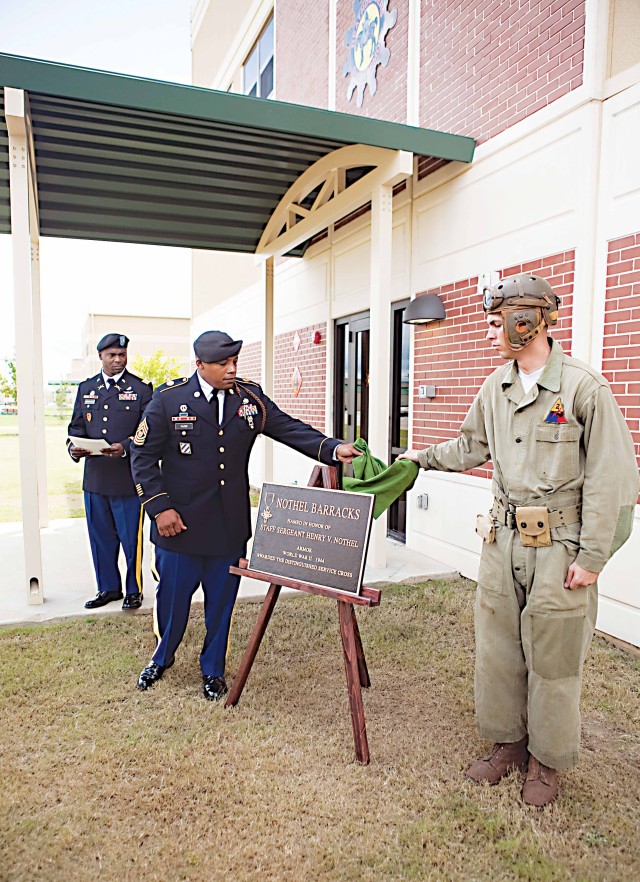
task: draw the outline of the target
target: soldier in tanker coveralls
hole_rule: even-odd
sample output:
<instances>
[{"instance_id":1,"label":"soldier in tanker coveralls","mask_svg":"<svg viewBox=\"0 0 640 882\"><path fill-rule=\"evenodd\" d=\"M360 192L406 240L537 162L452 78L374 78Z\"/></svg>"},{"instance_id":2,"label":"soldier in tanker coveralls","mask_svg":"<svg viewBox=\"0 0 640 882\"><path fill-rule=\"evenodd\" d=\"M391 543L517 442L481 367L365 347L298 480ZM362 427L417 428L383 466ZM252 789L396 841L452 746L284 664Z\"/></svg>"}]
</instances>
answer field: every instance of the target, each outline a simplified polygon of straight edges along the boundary
<instances>
[{"instance_id":1,"label":"soldier in tanker coveralls","mask_svg":"<svg viewBox=\"0 0 640 882\"><path fill-rule=\"evenodd\" d=\"M475 609L476 651L476 714L480 736L495 742L491 755L474 763L466 773L475 781L496 784L512 767L529 767L522 793L525 804L544 806L558 796L558 770L569 768L578 762L580 734L579 703L583 663L594 632L597 607L597 577L611 556L630 536L638 490L638 470L631 434L606 380L584 363L565 355L559 344L548 336L547 327L557 322L558 297L545 280L527 273L506 278L483 292L490 344L508 363L494 371L482 385L456 439L402 455L429 469L458 472L492 461L494 502L489 516L478 516L477 531L484 537Z\"/></svg>"},{"instance_id":2,"label":"soldier in tanker coveralls","mask_svg":"<svg viewBox=\"0 0 640 882\"><path fill-rule=\"evenodd\" d=\"M119 550L122 545L127 565L126 592L122 609L129 610L140 608L142 601L142 511L131 475L129 453L131 442L144 410L152 395L152 386L126 370L128 337L112 333L105 336L96 344L103 370L79 385L71 421L68 427L68 435L105 440L111 445L102 455L92 456L89 451L66 440L68 451L74 461L85 458L83 485L87 524L98 588L98 596L84 604L90 610L123 598L118 562Z\"/></svg>"},{"instance_id":3,"label":"soldier in tanker coveralls","mask_svg":"<svg viewBox=\"0 0 640 882\"><path fill-rule=\"evenodd\" d=\"M137 686L144 691L154 684L173 663L175 654L185 632L193 593L203 584L206 634L200 658L204 697L215 701L228 691L223 673L231 618L240 578L229 574L229 566L238 564L251 534L248 468L249 454L260 432L324 463L349 462L360 453L352 445L328 438L312 427L283 413L255 382L236 378L238 356L242 343L219 331L208 331L194 342L197 371L189 378L177 379L157 389L135 436L132 451L132 473L142 504L152 521L151 537L156 549L156 567L159 574L154 621L157 644L151 661L141 672Z\"/></svg>"}]
</instances>

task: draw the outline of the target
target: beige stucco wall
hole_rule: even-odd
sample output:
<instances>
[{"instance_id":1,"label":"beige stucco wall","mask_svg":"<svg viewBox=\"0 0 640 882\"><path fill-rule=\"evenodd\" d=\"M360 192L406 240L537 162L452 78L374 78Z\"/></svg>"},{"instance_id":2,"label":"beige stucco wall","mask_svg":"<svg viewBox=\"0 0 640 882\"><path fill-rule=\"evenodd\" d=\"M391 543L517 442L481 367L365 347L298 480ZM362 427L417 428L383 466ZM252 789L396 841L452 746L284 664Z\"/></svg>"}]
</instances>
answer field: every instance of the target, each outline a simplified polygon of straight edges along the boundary
<instances>
[{"instance_id":1,"label":"beige stucco wall","mask_svg":"<svg viewBox=\"0 0 640 882\"><path fill-rule=\"evenodd\" d=\"M640 63L640 0L611 0L611 38L610 75L614 76L632 66Z\"/></svg>"},{"instance_id":2,"label":"beige stucco wall","mask_svg":"<svg viewBox=\"0 0 640 882\"><path fill-rule=\"evenodd\" d=\"M150 357L160 350L167 356L174 358L179 362L183 371L189 369L191 354L191 320L187 318L88 314L83 327L79 358L73 358L69 379L82 380L97 373L100 365L96 349L97 342L107 333L121 333L129 337L128 356L130 366L136 356Z\"/></svg>"},{"instance_id":3,"label":"beige stucco wall","mask_svg":"<svg viewBox=\"0 0 640 882\"><path fill-rule=\"evenodd\" d=\"M259 283L261 278L261 267L257 264L253 255L195 250L192 253L192 313L194 320L245 289ZM211 320L215 322L215 314Z\"/></svg>"},{"instance_id":4,"label":"beige stucco wall","mask_svg":"<svg viewBox=\"0 0 640 882\"><path fill-rule=\"evenodd\" d=\"M209 0L209 3L202 2L195 4L192 13L192 19L197 28L192 44L192 84L209 87L213 84L217 73L253 4L251 0ZM206 10L199 9L206 6Z\"/></svg>"}]
</instances>

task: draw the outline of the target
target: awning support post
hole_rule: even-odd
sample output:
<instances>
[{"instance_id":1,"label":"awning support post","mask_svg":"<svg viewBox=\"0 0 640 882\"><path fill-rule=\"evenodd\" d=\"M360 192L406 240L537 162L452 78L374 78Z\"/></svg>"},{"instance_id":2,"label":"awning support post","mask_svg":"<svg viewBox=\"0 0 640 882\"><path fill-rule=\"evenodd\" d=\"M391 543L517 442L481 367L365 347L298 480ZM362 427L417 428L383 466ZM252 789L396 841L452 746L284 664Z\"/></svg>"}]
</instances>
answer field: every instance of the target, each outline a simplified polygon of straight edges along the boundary
<instances>
[{"instance_id":1,"label":"awning support post","mask_svg":"<svg viewBox=\"0 0 640 882\"><path fill-rule=\"evenodd\" d=\"M22 89L5 88L5 112L9 143L11 223L13 256L19 437L24 551L27 598L29 604L44 603L40 525L43 520L46 524L46 471L44 449L44 416L39 278L39 225L35 161L27 95Z\"/></svg>"},{"instance_id":2,"label":"awning support post","mask_svg":"<svg viewBox=\"0 0 640 882\"><path fill-rule=\"evenodd\" d=\"M274 258L270 257L263 261L262 275L264 292L263 339L261 350L261 383L266 394L272 399L274 394ZM262 473L264 482L273 482L274 472L274 451L272 439L263 436L263 466Z\"/></svg>"},{"instance_id":3,"label":"awning support post","mask_svg":"<svg viewBox=\"0 0 640 882\"><path fill-rule=\"evenodd\" d=\"M371 377L369 401L369 446L374 454L386 461L389 448L391 312L389 296L392 278L392 184L388 183L377 187L372 193L370 279L370 367ZM387 514L385 513L375 521L371 536L370 545L371 563L376 568L385 568L387 558L386 540L387 532Z\"/></svg>"}]
</instances>

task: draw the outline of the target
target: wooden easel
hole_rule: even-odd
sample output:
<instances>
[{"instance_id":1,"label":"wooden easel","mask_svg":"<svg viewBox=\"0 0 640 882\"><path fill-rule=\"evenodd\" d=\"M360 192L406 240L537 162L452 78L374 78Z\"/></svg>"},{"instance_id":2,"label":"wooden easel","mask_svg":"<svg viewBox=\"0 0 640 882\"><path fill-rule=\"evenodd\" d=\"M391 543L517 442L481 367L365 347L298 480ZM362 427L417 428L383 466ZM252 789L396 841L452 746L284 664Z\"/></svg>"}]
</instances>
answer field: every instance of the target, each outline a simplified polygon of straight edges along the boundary
<instances>
[{"instance_id":1,"label":"wooden easel","mask_svg":"<svg viewBox=\"0 0 640 882\"><path fill-rule=\"evenodd\" d=\"M351 596L344 592L278 576L278 582L272 582L273 575L249 569L247 559L241 559L238 567L230 567L230 573L271 583L260 610L257 620L225 703L225 707L234 706L238 703L280 593L282 587L293 588L304 592L333 598L337 600L339 621L352 722L356 760L366 766L370 759L361 689L371 685L354 609L354 605L370 607L379 605L381 593L378 589L362 587L360 594ZM307 486L338 490L337 469L330 466L315 466Z\"/></svg>"}]
</instances>

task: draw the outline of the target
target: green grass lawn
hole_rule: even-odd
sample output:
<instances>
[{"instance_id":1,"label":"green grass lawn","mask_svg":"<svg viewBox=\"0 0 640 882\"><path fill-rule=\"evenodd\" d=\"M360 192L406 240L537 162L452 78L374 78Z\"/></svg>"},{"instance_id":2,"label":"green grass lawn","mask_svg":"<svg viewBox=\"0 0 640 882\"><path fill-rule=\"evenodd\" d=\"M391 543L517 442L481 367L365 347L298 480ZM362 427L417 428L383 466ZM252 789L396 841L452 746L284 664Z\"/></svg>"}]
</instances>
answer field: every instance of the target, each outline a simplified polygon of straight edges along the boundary
<instances>
[{"instance_id":1,"label":"green grass lawn","mask_svg":"<svg viewBox=\"0 0 640 882\"><path fill-rule=\"evenodd\" d=\"M81 487L83 467L81 463L74 463L68 455L65 443L67 435L68 415L62 419L49 415L45 419L45 432L49 519L84 517L84 507ZM2 490L0 497L0 522L16 522L22 519L18 425L17 416L0 415L0 486Z\"/></svg>"},{"instance_id":2,"label":"green grass lawn","mask_svg":"<svg viewBox=\"0 0 640 882\"><path fill-rule=\"evenodd\" d=\"M461 578L409 585L384 586L381 607L357 612L372 685L364 697L371 762L366 768L355 763L335 602L318 597L290 596L279 601L239 705L231 711L202 698L198 662L204 631L202 607L195 608L174 666L145 694L135 688L136 677L153 650L152 616L117 614L36 626L0 629L0 709L6 734L0 742L0 880L152 882L410 882L631 882L640 878L640 723L638 713L639 660L596 637L585 666L582 727L583 755L578 767L562 774L560 800L543 811L525 807L521 800L522 773L512 772L496 787L478 786L464 777L464 769L488 747L476 736L473 706L473 583ZM228 659L229 680L233 677L259 610L257 604L237 604Z\"/></svg>"}]
</instances>

